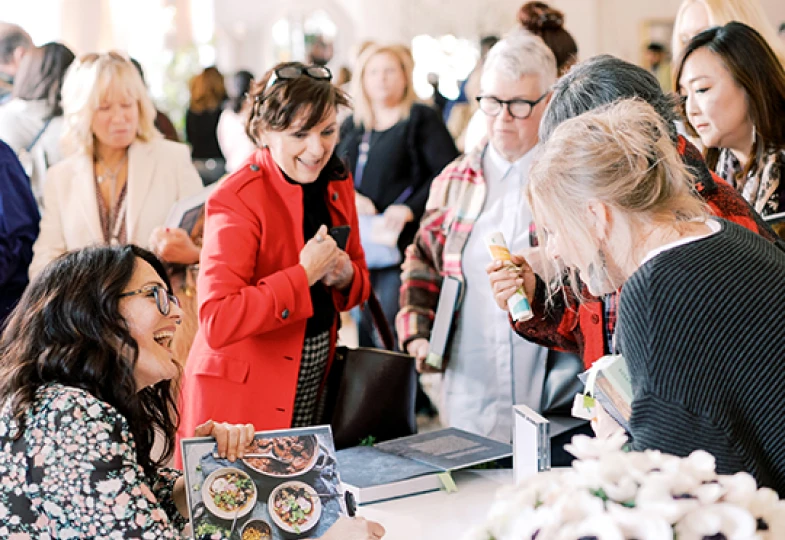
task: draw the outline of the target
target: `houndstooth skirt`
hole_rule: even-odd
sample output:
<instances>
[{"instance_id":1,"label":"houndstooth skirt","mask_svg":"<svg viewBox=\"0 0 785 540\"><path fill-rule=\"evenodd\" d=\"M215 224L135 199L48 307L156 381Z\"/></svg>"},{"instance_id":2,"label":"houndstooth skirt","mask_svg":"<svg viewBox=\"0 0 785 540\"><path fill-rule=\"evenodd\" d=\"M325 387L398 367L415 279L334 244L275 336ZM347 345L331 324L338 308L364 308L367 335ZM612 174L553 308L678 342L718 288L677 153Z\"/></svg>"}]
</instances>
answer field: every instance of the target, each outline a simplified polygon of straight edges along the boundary
<instances>
[{"instance_id":1,"label":"houndstooth skirt","mask_svg":"<svg viewBox=\"0 0 785 540\"><path fill-rule=\"evenodd\" d=\"M316 336L307 337L304 342L296 393L292 421L292 427L301 427L314 425L316 417L319 411L318 395L320 386L324 376L330 349L330 332L326 331Z\"/></svg>"}]
</instances>

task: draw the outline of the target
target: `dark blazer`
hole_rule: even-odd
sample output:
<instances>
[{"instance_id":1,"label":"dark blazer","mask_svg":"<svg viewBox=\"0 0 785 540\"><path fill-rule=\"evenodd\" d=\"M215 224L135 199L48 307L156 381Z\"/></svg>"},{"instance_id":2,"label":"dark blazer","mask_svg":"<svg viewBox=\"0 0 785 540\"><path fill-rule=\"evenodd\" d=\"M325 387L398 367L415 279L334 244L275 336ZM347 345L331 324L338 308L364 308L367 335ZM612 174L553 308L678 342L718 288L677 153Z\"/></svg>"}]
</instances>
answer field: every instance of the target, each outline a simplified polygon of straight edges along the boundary
<instances>
[{"instance_id":1,"label":"dark blazer","mask_svg":"<svg viewBox=\"0 0 785 540\"><path fill-rule=\"evenodd\" d=\"M411 243L417 230L424 211L433 178L459 155L453 140L437 112L430 107L420 104L413 104L409 118L378 134L374 133L358 192L371 199L379 212L383 213L408 187L413 188L412 194L403 202L412 210L415 219L406 226L400 236L399 245L402 251ZM354 126L354 119L352 115L342 123L340 140L336 152L346 163L352 173L356 170L359 148L366 128Z\"/></svg>"},{"instance_id":2,"label":"dark blazer","mask_svg":"<svg viewBox=\"0 0 785 540\"><path fill-rule=\"evenodd\" d=\"M38 235L40 217L35 199L33 195L29 180L13 150L0 140L0 328L28 284L28 270L33 254L33 245Z\"/></svg>"}]
</instances>

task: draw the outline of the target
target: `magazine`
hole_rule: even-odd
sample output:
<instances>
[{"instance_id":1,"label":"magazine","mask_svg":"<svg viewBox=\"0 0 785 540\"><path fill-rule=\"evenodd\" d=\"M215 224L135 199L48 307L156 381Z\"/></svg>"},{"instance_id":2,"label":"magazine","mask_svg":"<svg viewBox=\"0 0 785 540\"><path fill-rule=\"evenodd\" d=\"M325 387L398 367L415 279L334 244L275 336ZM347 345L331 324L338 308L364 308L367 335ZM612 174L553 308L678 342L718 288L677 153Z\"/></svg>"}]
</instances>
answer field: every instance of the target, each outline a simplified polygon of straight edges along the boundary
<instances>
[{"instance_id":1,"label":"magazine","mask_svg":"<svg viewBox=\"0 0 785 540\"><path fill-rule=\"evenodd\" d=\"M216 441L210 437L182 439L181 445L191 526L194 538L253 539L320 538L340 516L349 514L343 489L340 483L331 431L329 425L285 430L258 432L252 445L252 453L234 462L216 457Z\"/></svg>"}]
</instances>

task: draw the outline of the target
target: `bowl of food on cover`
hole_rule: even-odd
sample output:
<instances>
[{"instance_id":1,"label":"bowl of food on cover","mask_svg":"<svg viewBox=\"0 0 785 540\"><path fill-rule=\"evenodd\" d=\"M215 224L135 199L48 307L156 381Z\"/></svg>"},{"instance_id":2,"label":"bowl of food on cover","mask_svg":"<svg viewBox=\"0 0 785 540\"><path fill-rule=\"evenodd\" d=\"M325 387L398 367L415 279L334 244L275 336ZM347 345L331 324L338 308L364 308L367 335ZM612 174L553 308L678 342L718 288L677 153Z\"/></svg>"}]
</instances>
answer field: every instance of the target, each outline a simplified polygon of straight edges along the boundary
<instances>
[{"instance_id":1,"label":"bowl of food on cover","mask_svg":"<svg viewBox=\"0 0 785 540\"><path fill-rule=\"evenodd\" d=\"M297 436L285 436L270 438L258 438L254 440L246 451L246 455L243 459L246 466L252 470L261 474L277 478L293 478L309 472L314 466L318 458L319 446L315 435L301 435Z\"/></svg>"},{"instance_id":2,"label":"bowl of food on cover","mask_svg":"<svg viewBox=\"0 0 785 540\"><path fill-rule=\"evenodd\" d=\"M306 533L315 527L319 521L322 511L322 505L319 497L315 489L306 483L298 481L289 481L281 484L272 491L268 500L268 511L274 524L290 536L298 536Z\"/></svg>"},{"instance_id":3,"label":"bowl of food on cover","mask_svg":"<svg viewBox=\"0 0 785 540\"><path fill-rule=\"evenodd\" d=\"M220 519L231 520L245 516L253 509L257 499L257 492L255 484L247 473L239 469L228 467L222 467L209 474L202 486L202 498L208 511Z\"/></svg>"},{"instance_id":4,"label":"bowl of food on cover","mask_svg":"<svg viewBox=\"0 0 785 540\"><path fill-rule=\"evenodd\" d=\"M270 540L272 537L272 528L266 521L256 518L251 519L243 525L240 536L241 540Z\"/></svg>"}]
</instances>

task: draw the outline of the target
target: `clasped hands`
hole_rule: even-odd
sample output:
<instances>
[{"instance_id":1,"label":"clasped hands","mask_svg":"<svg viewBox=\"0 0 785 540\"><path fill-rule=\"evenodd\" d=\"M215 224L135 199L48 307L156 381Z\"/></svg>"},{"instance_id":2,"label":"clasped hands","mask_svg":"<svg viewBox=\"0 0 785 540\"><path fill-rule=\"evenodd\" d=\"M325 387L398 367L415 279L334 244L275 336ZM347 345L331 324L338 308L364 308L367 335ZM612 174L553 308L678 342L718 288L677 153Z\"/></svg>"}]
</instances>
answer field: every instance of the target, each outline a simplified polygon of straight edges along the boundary
<instances>
[{"instance_id":1,"label":"clasped hands","mask_svg":"<svg viewBox=\"0 0 785 540\"><path fill-rule=\"evenodd\" d=\"M310 287L320 280L328 287L334 287L342 291L351 285L354 275L354 267L350 258L345 252L338 247L334 239L329 236L327 227L322 225L313 238L309 239L301 251L299 257L299 263L305 270Z\"/></svg>"},{"instance_id":2,"label":"clasped hands","mask_svg":"<svg viewBox=\"0 0 785 540\"><path fill-rule=\"evenodd\" d=\"M184 264L193 264L199 262L200 248L193 241L186 230L179 228L171 228L157 227L152 232L149 240L150 250L167 263Z\"/></svg>"},{"instance_id":3,"label":"clasped hands","mask_svg":"<svg viewBox=\"0 0 785 540\"><path fill-rule=\"evenodd\" d=\"M393 204L387 207L383 215L385 228L400 233L406 224L414 220L414 215L411 209L404 204ZM355 193L355 204L359 215L377 215L378 211L375 205L371 199L359 193Z\"/></svg>"}]
</instances>

